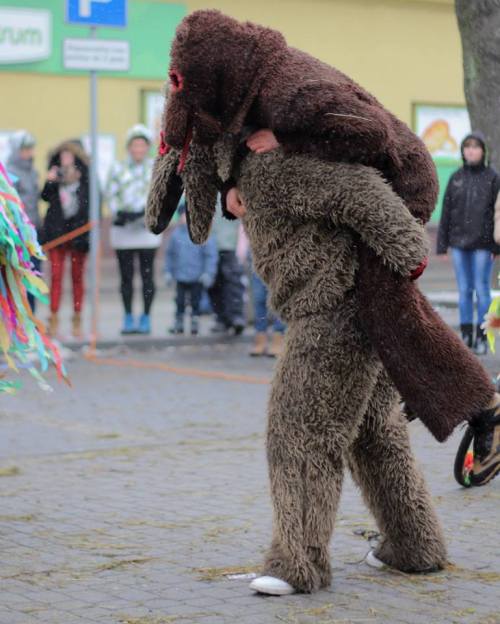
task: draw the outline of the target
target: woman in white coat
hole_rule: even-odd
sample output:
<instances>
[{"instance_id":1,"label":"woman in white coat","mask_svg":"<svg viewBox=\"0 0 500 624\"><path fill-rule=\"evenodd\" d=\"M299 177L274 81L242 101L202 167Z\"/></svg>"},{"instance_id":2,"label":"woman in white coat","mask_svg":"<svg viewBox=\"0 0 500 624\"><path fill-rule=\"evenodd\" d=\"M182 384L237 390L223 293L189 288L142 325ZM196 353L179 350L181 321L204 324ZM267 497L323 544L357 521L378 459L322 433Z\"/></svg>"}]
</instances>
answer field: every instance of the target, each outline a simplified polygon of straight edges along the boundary
<instances>
[{"instance_id":1,"label":"woman in white coat","mask_svg":"<svg viewBox=\"0 0 500 624\"><path fill-rule=\"evenodd\" d=\"M161 241L161 237L153 234L146 229L144 221L144 213L152 169L152 160L149 156L152 137L148 128L141 124L136 124L128 132L126 138L128 156L123 162L115 163L111 172L107 188L108 205L113 215L113 223L110 236L111 246L115 249L121 277L121 293L124 309L124 321L121 334L139 333L148 335L151 331L150 312L155 293L154 274L154 263L155 255ZM138 318L134 317L132 309L133 297L134 258L138 258L142 281L143 313Z\"/></svg>"}]
</instances>

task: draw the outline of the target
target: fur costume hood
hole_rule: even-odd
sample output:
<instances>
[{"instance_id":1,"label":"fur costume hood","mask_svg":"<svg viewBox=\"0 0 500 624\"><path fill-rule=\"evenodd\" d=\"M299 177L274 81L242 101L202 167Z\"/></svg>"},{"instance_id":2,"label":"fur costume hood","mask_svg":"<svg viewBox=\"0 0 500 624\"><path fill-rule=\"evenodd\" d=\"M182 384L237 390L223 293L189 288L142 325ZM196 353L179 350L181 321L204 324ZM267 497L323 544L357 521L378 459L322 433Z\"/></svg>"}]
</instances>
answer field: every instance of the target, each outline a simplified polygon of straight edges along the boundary
<instances>
[{"instance_id":1,"label":"fur costume hood","mask_svg":"<svg viewBox=\"0 0 500 624\"><path fill-rule=\"evenodd\" d=\"M193 13L184 19L177 29L171 53L169 109L165 119L165 139L168 144L181 150L194 129L198 142L211 143L224 132L235 134L240 132L250 109L265 81L287 50L286 40L279 32L248 22L242 23L215 10L201 10Z\"/></svg>"},{"instance_id":2,"label":"fur costume hood","mask_svg":"<svg viewBox=\"0 0 500 624\"><path fill-rule=\"evenodd\" d=\"M83 148L82 143L78 140L68 140L61 143L49 152L48 157L48 169L54 166L60 166L60 156L63 151L68 151L72 153L75 159L75 166L81 171L82 175L88 175L90 163L89 157Z\"/></svg>"}]
</instances>

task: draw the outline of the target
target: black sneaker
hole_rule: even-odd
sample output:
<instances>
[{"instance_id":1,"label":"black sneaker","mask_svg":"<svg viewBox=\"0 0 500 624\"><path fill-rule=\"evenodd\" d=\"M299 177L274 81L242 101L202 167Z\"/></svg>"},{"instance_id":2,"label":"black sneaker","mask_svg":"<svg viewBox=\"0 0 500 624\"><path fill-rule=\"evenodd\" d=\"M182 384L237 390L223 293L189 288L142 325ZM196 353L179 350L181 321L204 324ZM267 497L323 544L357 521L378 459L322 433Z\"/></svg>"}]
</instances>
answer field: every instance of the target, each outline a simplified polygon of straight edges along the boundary
<instances>
[{"instance_id":1,"label":"black sneaker","mask_svg":"<svg viewBox=\"0 0 500 624\"><path fill-rule=\"evenodd\" d=\"M197 317L192 317L191 322L191 335L196 336L194 335L198 335L199 331L199 322Z\"/></svg>"},{"instance_id":2,"label":"black sneaker","mask_svg":"<svg viewBox=\"0 0 500 624\"><path fill-rule=\"evenodd\" d=\"M495 477L500 470L500 402L496 407L483 411L474 418L470 423L474 433L473 447L474 457L473 469L471 475L471 484L475 486L485 485Z\"/></svg>"},{"instance_id":3,"label":"black sneaker","mask_svg":"<svg viewBox=\"0 0 500 624\"><path fill-rule=\"evenodd\" d=\"M169 329L169 333L175 335L180 335L184 334L184 320L179 318L177 320L176 318L174 325Z\"/></svg>"}]
</instances>

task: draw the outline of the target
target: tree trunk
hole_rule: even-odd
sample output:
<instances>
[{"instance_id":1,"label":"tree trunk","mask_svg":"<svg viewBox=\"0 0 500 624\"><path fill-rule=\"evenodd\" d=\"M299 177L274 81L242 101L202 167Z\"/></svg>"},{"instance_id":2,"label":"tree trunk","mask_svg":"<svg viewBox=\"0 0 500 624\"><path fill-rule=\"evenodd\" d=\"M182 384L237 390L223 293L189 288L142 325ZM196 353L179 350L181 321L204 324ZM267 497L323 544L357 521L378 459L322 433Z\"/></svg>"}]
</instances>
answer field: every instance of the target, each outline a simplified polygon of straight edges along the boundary
<instances>
[{"instance_id":1,"label":"tree trunk","mask_svg":"<svg viewBox=\"0 0 500 624\"><path fill-rule=\"evenodd\" d=\"M484 134L489 151L491 164L500 172L500 0L455 0L455 9L462 41L465 97L473 130L479 130Z\"/></svg>"}]
</instances>

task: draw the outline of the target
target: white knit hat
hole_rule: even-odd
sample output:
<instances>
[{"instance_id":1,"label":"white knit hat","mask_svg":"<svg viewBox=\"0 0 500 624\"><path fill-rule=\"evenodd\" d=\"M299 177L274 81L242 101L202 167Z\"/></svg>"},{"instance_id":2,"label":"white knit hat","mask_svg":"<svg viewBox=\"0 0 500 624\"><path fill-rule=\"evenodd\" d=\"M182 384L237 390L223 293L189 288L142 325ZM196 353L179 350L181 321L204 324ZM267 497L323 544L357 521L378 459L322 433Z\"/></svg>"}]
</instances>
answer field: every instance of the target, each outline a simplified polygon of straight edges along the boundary
<instances>
[{"instance_id":1,"label":"white knit hat","mask_svg":"<svg viewBox=\"0 0 500 624\"><path fill-rule=\"evenodd\" d=\"M143 124L136 124L129 129L126 135L126 145L128 146L132 140L137 138L141 138L145 140L151 145L153 138L151 131Z\"/></svg>"},{"instance_id":2,"label":"white knit hat","mask_svg":"<svg viewBox=\"0 0 500 624\"><path fill-rule=\"evenodd\" d=\"M9 145L12 152L17 152L21 149L34 147L36 143L34 136L25 130L18 130L9 137Z\"/></svg>"}]
</instances>

